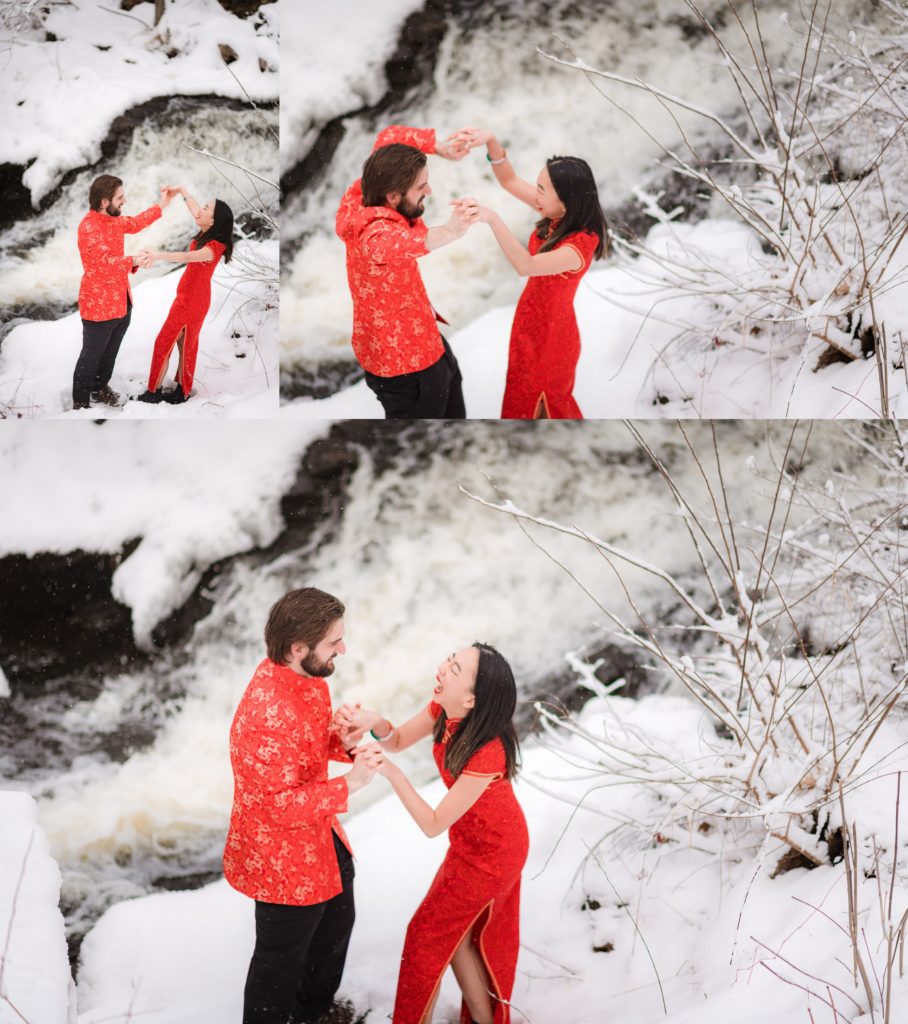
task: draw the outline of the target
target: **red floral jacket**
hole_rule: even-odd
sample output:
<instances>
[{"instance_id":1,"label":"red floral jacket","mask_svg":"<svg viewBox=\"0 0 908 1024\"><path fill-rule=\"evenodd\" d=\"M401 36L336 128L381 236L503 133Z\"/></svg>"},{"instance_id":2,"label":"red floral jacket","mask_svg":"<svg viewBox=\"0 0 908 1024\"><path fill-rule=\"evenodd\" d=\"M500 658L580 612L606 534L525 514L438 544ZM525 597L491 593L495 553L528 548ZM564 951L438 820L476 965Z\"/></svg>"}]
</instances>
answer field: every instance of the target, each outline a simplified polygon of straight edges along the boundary
<instances>
[{"instance_id":1,"label":"red floral jacket","mask_svg":"<svg viewBox=\"0 0 908 1024\"><path fill-rule=\"evenodd\" d=\"M78 245L83 267L83 273L79 294L79 311L82 319L90 321L112 320L125 316L127 311L127 294L132 302L128 277L134 270L131 256L124 256L124 235L139 232L163 215L160 206L155 205L134 217L112 216L102 212L90 210L80 223L78 230Z\"/></svg>"},{"instance_id":2,"label":"red floral jacket","mask_svg":"<svg viewBox=\"0 0 908 1024\"><path fill-rule=\"evenodd\" d=\"M226 880L237 890L259 901L289 905L309 905L327 901L343 889L331 830L351 849L336 815L347 810L348 790L344 778L328 780L328 759L351 762L336 734L327 732L333 716L326 680L301 676L288 666L265 659L258 667L237 708L230 731L230 755L234 778L234 800L223 861Z\"/></svg>"},{"instance_id":3,"label":"red floral jacket","mask_svg":"<svg viewBox=\"0 0 908 1024\"><path fill-rule=\"evenodd\" d=\"M365 370L377 376L388 377L422 370L438 361L444 351L436 320L441 320L429 302L416 260L429 252L425 245L427 229L421 218L412 222L388 206L363 206L361 184L359 178L345 193L337 212L336 232L346 245L347 275L354 306L352 343L355 355ZM435 131L392 126L378 134L373 150L394 143L410 145L425 153L434 153L436 141Z\"/></svg>"}]
</instances>

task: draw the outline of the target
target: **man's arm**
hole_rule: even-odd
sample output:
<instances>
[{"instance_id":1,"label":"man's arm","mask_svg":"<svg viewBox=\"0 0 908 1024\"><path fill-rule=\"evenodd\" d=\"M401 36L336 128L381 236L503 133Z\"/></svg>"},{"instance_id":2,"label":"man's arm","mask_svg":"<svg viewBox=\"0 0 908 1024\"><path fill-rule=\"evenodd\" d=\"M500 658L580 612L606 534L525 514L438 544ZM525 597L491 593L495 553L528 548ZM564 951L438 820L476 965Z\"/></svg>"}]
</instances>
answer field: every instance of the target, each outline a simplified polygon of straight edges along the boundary
<instances>
[{"instance_id":1,"label":"man's arm","mask_svg":"<svg viewBox=\"0 0 908 1024\"><path fill-rule=\"evenodd\" d=\"M426 154L431 155L437 153L437 146L436 133L434 129L420 129L397 125L393 125L382 130L377 137L373 147L373 151L384 146L397 143L411 146Z\"/></svg>"},{"instance_id":2,"label":"man's arm","mask_svg":"<svg viewBox=\"0 0 908 1024\"><path fill-rule=\"evenodd\" d=\"M320 819L346 812L349 795L368 783L377 767L376 756L380 761L381 749L377 744L367 745L356 755L351 772L338 778L321 781L323 769L317 762L316 751L291 740L287 729L271 726L266 729L247 722L241 736L233 738L231 755L236 768L243 773L248 788L252 789L262 810L277 824L283 827L297 827L311 825Z\"/></svg>"},{"instance_id":3,"label":"man's arm","mask_svg":"<svg viewBox=\"0 0 908 1024\"><path fill-rule=\"evenodd\" d=\"M123 255L115 251L107 242L102 232L89 229L80 231L78 240L80 253L84 267L87 269L93 265L100 264L111 267L121 267L128 270L133 270L137 262L135 257Z\"/></svg>"},{"instance_id":4,"label":"man's arm","mask_svg":"<svg viewBox=\"0 0 908 1024\"><path fill-rule=\"evenodd\" d=\"M121 229L124 233L136 233L144 229L162 216L162 205L156 204L139 214L133 217L123 217L117 218L118 224Z\"/></svg>"}]
</instances>

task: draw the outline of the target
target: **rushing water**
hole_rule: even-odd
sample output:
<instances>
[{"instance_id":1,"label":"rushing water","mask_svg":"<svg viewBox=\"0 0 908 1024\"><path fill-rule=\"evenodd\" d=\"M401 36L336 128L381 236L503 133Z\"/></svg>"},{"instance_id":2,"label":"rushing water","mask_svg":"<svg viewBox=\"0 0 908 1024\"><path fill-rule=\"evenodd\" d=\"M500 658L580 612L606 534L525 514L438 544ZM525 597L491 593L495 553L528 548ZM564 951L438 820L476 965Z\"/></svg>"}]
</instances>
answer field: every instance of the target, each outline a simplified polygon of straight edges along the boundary
<instances>
[{"instance_id":1,"label":"rushing water","mask_svg":"<svg viewBox=\"0 0 908 1024\"><path fill-rule=\"evenodd\" d=\"M541 693L566 672L565 652L603 644L605 616L569 575L538 549L508 516L487 510L462 493L461 487L492 499L503 494L532 513L586 528L692 581L693 554L663 481L621 423L491 425L437 424L406 432L378 426L349 481L327 510L315 511L300 539L286 538L266 555L257 551L234 559L205 590L211 606L189 637L131 668L60 678L39 695L2 703L19 717L1 768L38 798L43 826L64 872L63 903L74 940L114 901L158 888L194 886L217 875L232 791L226 741L233 710L262 652L261 630L270 604L291 587L314 583L345 600L348 649L331 681L335 701L358 698L398 720L420 707L429 697L437 663L455 647L480 639L497 645L512 662L524 701ZM765 425L726 423L719 427L724 476L735 512L750 522L764 518L771 489L748 464L773 472ZM583 543L536 529L531 534L611 610L625 608L620 585L609 564ZM696 487L698 471L677 428L648 424L641 428L683 485ZM838 462L848 468L860 463L832 425L815 429L808 466L821 455L821 473ZM263 445L284 425L250 423L245 444ZM188 435L181 455L196 473L219 473L221 467L205 466ZM643 607L659 607L644 576L629 573ZM686 427L691 440L707 452L712 441L709 424ZM149 479L147 494L135 493L137 503L159 501L164 516L168 500ZM790 428L769 428L777 457ZM410 762L419 776L432 768L420 752Z\"/></svg>"},{"instance_id":2,"label":"rushing water","mask_svg":"<svg viewBox=\"0 0 908 1024\"><path fill-rule=\"evenodd\" d=\"M76 227L88 208L88 192L91 181L100 173L113 173L123 179L127 197L126 214L136 214L158 200L158 189L164 184L183 184L203 203L213 197L223 198L250 232L261 236L264 224L247 216L243 197L257 198L251 181L242 171L192 152L187 145L240 165L268 180L276 182L278 147L261 117L276 125L276 111L264 111L261 116L246 106L214 97L203 99L176 97L155 103L155 110L134 129L121 135L114 155L69 177L54 201L35 216L19 221L0 232L0 316L5 332L17 318L44 319L70 311L76 303L82 270L76 243ZM181 200L176 199L154 225L126 241L127 253L143 248L180 249L187 246L196 229ZM254 183L263 202L276 213L278 192L256 179ZM136 281L167 272L159 266L136 274Z\"/></svg>"},{"instance_id":3,"label":"rushing water","mask_svg":"<svg viewBox=\"0 0 908 1024\"><path fill-rule=\"evenodd\" d=\"M285 253L282 295L282 363L317 373L318 365L353 359L349 347L351 308L347 292L343 247L332 232L338 198L358 174L377 130L393 122L436 128L443 135L467 123L492 128L506 144L517 172L533 181L548 155L568 152L588 159L594 171L604 206L613 210L627 201L635 184L657 180L663 172L653 164L661 155L658 147L628 116L600 95L581 73L551 64L535 48L569 57L567 46L591 65L649 81L667 91L738 119L740 102L714 46L682 0L502 0L490 4L454 6L432 76L378 114L360 113L343 120L345 133L323 173L283 199L282 242ZM515 302L522 286L483 225L462 240L421 261L420 266L433 304L458 329L491 307ZM498 188L480 150L458 164L430 159L430 180L434 194L427 205L426 222L431 225L447 220L447 200L469 193L497 209L520 237L528 235L534 219L532 213ZM800 7L791 0L771 0L758 6L771 62L798 61ZM679 132L663 105L639 91L606 83L604 90L664 141L677 142ZM750 63L735 22L723 0L700 5L715 15L732 47ZM831 23L838 27L866 4L835 4ZM681 111L678 122L688 131L697 123L693 115ZM750 4L739 4L741 17L751 25Z\"/></svg>"}]
</instances>

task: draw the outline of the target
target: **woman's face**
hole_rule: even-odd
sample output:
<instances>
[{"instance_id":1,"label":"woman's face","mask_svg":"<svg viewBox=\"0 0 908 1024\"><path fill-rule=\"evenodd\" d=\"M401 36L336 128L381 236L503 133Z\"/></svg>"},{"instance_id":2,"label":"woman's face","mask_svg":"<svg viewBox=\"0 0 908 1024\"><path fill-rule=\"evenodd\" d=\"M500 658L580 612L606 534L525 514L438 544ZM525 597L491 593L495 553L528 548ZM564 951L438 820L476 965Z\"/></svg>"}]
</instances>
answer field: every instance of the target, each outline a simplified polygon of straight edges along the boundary
<instances>
[{"instance_id":1,"label":"woman's face","mask_svg":"<svg viewBox=\"0 0 908 1024\"><path fill-rule=\"evenodd\" d=\"M433 696L434 700L441 705L449 718L463 718L474 705L474 690L479 662L479 649L472 647L468 647L448 657L438 668Z\"/></svg>"},{"instance_id":2,"label":"woman's face","mask_svg":"<svg viewBox=\"0 0 908 1024\"><path fill-rule=\"evenodd\" d=\"M536 207L544 217L550 220L556 220L562 218L566 212L566 208L556 194L547 166L542 169L537 179L535 203Z\"/></svg>"},{"instance_id":3,"label":"woman's face","mask_svg":"<svg viewBox=\"0 0 908 1024\"><path fill-rule=\"evenodd\" d=\"M201 231L207 231L212 225L214 221L214 215L215 201L211 200L202 207L195 216L196 223Z\"/></svg>"}]
</instances>

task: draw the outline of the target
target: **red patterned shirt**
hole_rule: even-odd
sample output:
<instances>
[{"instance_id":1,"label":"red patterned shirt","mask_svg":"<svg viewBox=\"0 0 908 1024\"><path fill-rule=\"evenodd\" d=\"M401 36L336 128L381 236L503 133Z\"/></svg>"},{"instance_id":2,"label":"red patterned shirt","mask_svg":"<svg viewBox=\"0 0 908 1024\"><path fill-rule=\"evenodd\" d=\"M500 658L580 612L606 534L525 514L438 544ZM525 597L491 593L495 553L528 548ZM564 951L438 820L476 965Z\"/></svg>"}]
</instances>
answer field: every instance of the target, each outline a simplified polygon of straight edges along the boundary
<instances>
[{"instance_id":1,"label":"red patterned shirt","mask_svg":"<svg viewBox=\"0 0 908 1024\"><path fill-rule=\"evenodd\" d=\"M132 300L128 277L134 270L131 256L124 256L124 234L140 232L163 215L160 206L155 205L134 217L114 216L98 211L90 210L80 223L78 230L78 246L84 270L79 293L79 309L81 318L90 321L112 320L125 316L127 311L127 296Z\"/></svg>"},{"instance_id":2,"label":"red patterned shirt","mask_svg":"<svg viewBox=\"0 0 908 1024\"><path fill-rule=\"evenodd\" d=\"M337 213L336 232L346 245L347 275L354 306L352 343L355 355L365 370L377 376L389 377L423 370L438 361L445 353L437 325L438 317L428 299L416 261L429 252L425 245L427 229L420 217L412 222L392 208L385 206L363 206L361 184L359 178L345 193ZM393 126L381 131L372 150L395 143L409 145L425 153L435 153L435 131Z\"/></svg>"},{"instance_id":3,"label":"red patterned shirt","mask_svg":"<svg viewBox=\"0 0 908 1024\"><path fill-rule=\"evenodd\" d=\"M327 731L333 717L328 687L324 679L304 677L287 666L265 659L258 667L239 704L230 730L230 754L235 786L233 806L224 854L224 874L235 889L259 901L289 905L309 905L324 902L341 892L342 886L332 835L333 829L349 850L349 843L336 815L347 811L348 789L344 778L328 780L328 759L351 762L336 735Z\"/></svg>"}]
</instances>

